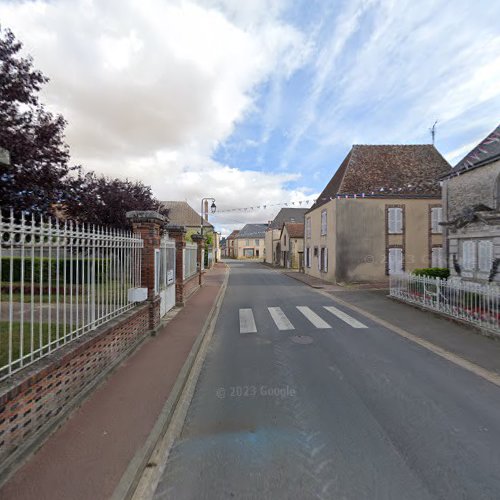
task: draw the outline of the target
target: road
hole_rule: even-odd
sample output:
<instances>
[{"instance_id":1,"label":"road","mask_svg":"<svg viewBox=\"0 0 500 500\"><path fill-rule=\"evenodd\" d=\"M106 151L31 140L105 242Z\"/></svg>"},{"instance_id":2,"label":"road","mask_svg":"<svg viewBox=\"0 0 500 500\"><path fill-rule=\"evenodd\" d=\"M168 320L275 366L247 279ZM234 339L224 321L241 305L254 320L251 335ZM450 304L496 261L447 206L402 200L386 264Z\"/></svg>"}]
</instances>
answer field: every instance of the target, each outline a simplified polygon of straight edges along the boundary
<instances>
[{"instance_id":1,"label":"road","mask_svg":"<svg viewBox=\"0 0 500 500\"><path fill-rule=\"evenodd\" d=\"M155 499L313 499L500 499L500 388L365 318L337 305L327 297L280 273L255 263L232 263L228 287L210 346L181 435L173 447L155 495Z\"/></svg>"}]
</instances>

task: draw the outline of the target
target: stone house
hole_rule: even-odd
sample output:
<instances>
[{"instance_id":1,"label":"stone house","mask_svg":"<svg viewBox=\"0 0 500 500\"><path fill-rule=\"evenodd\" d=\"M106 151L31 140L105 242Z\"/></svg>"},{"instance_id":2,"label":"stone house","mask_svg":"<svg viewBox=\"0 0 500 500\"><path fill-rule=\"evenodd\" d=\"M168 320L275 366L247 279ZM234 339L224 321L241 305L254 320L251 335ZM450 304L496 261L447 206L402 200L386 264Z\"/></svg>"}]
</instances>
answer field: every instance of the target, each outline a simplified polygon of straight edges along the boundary
<instances>
[{"instance_id":1,"label":"stone house","mask_svg":"<svg viewBox=\"0 0 500 500\"><path fill-rule=\"evenodd\" d=\"M315 203L306 214L304 247L305 273L333 282L381 282L387 280L388 275L418 268L443 265L442 258L442 208L439 178L448 173L451 167L433 145L354 145Z\"/></svg>"},{"instance_id":2,"label":"stone house","mask_svg":"<svg viewBox=\"0 0 500 500\"><path fill-rule=\"evenodd\" d=\"M452 275L467 280L482 282L500 282L500 271L498 267L500 263L500 125L457 164L451 173L443 179L443 201L448 262Z\"/></svg>"},{"instance_id":3,"label":"stone house","mask_svg":"<svg viewBox=\"0 0 500 500\"><path fill-rule=\"evenodd\" d=\"M235 258L240 259L263 259L265 254L265 232L268 224L246 224L239 232L235 238Z\"/></svg>"},{"instance_id":4,"label":"stone house","mask_svg":"<svg viewBox=\"0 0 500 500\"><path fill-rule=\"evenodd\" d=\"M264 262L277 266L280 266L281 255L279 251L277 253L277 246L279 245L282 228L284 222L299 223L303 223L305 214L308 209L306 208L300 208L286 207L281 209L273 220L269 222L265 235L265 255Z\"/></svg>"},{"instance_id":5,"label":"stone house","mask_svg":"<svg viewBox=\"0 0 500 500\"><path fill-rule=\"evenodd\" d=\"M280 266L282 267L296 269L303 268L304 236L304 223L300 223L284 222L282 228L279 242Z\"/></svg>"}]
</instances>

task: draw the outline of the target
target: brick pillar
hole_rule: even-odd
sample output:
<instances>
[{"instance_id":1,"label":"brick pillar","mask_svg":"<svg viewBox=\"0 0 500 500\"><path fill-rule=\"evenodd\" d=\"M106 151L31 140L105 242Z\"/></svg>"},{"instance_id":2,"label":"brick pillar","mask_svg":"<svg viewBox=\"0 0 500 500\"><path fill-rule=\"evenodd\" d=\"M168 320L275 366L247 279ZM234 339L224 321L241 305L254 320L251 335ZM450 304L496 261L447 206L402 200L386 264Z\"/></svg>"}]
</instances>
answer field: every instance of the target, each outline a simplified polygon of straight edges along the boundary
<instances>
[{"instance_id":1,"label":"brick pillar","mask_svg":"<svg viewBox=\"0 0 500 500\"><path fill-rule=\"evenodd\" d=\"M160 323L160 296L155 291L155 250L160 250L160 243L162 232L162 228L165 224L165 217L157 212L153 211L133 211L126 214L126 215L132 226L133 232L139 235L143 239L144 245L142 250L141 273L141 286L148 289L147 300L150 306L149 321L149 328L153 331L157 329Z\"/></svg>"},{"instance_id":2,"label":"brick pillar","mask_svg":"<svg viewBox=\"0 0 500 500\"><path fill-rule=\"evenodd\" d=\"M183 267L183 251L186 245L185 235L186 237L186 230L184 226L180 226L170 224L165 226L170 238L175 240L176 256L176 278L175 283L176 305L183 306L185 301L184 292Z\"/></svg>"},{"instance_id":3,"label":"brick pillar","mask_svg":"<svg viewBox=\"0 0 500 500\"><path fill-rule=\"evenodd\" d=\"M197 258L198 266L199 280L198 280L200 287L203 283L203 276L204 272L202 270L202 264L205 254L205 244L206 238L198 234L193 234L191 237L192 241L197 244Z\"/></svg>"}]
</instances>

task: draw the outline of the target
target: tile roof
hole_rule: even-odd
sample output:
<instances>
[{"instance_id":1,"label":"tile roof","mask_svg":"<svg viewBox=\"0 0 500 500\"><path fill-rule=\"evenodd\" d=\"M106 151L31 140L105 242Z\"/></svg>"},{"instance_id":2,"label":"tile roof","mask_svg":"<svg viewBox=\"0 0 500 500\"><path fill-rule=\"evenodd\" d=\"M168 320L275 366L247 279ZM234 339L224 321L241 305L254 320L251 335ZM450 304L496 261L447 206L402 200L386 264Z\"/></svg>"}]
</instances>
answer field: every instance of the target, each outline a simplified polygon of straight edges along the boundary
<instances>
[{"instance_id":1,"label":"tile roof","mask_svg":"<svg viewBox=\"0 0 500 500\"><path fill-rule=\"evenodd\" d=\"M322 205L338 194L361 194L387 196L440 196L441 190L438 179L449 172L451 168L449 164L433 145L353 145L350 151L334 175L310 210Z\"/></svg>"},{"instance_id":2,"label":"tile roof","mask_svg":"<svg viewBox=\"0 0 500 500\"><path fill-rule=\"evenodd\" d=\"M240 231L236 238L265 238L265 232L268 226L267 224L246 224Z\"/></svg>"},{"instance_id":3,"label":"tile roof","mask_svg":"<svg viewBox=\"0 0 500 500\"><path fill-rule=\"evenodd\" d=\"M200 214L195 211L186 201L162 201L161 203L168 211L168 218L170 223L180 225L191 227L200 227ZM213 229L213 225L206 221L204 221L204 227L209 227Z\"/></svg>"},{"instance_id":4,"label":"tile roof","mask_svg":"<svg viewBox=\"0 0 500 500\"><path fill-rule=\"evenodd\" d=\"M308 210L307 208L289 208L282 208L278 213L269 226L269 228L274 229L281 229L284 222L303 222L305 214Z\"/></svg>"},{"instance_id":5,"label":"tile roof","mask_svg":"<svg viewBox=\"0 0 500 500\"><path fill-rule=\"evenodd\" d=\"M283 227L286 227L288 234L290 238L303 238L304 236L304 223L291 223L285 222Z\"/></svg>"},{"instance_id":6,"label":"tile roof","mask_svg":"<svg viewBox=\"0 0 500 500\"><path fill-rule=\"evenodd\" d=\"M453 169L453 173L460 173L467 170L488 164L499 159L500 159L500 124L496 129L491 132L485 139L467 154Z\"/></svg>"},{"instance_id":7,"label":"tile roof","mask_svg":"<svg viewBox=\"0 0 500 500\"><path fill-rule=\"evenodd\" d=\"M227 238L229 241L229 239L233 239L236 238L240 231L238 230L233 230Z\"/></svg>"}]
</instances>

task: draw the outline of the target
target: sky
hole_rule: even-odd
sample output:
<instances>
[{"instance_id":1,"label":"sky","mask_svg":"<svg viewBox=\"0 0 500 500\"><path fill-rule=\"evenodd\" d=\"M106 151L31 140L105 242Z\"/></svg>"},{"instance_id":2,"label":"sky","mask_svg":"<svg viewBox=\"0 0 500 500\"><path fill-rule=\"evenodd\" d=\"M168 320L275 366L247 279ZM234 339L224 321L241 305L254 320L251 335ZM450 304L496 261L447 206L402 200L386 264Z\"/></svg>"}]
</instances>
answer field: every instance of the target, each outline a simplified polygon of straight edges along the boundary
<instances>
[{"instance_id":1,"label":"sky","mask_svg":"<svg viewBox=\"0 0 500 500\"><path fill-rule=\"evenodd\" d=\"M42 99L53 112L62 113L68 122L66 133L73 163L106 175L144 181L160 200L186 200L198 211L202 197L215 197L218 212L210 220L225 235L246 223L270 221L282 205L309 207L334 173L353 144L410 144L431 142L430 128L436 120L436 146L452 166L500 123L500 2L491 0L141 0L0 0L0 26L12 29L37 67L51 79L42 92Z\"/></svg>"}]
</instances>

